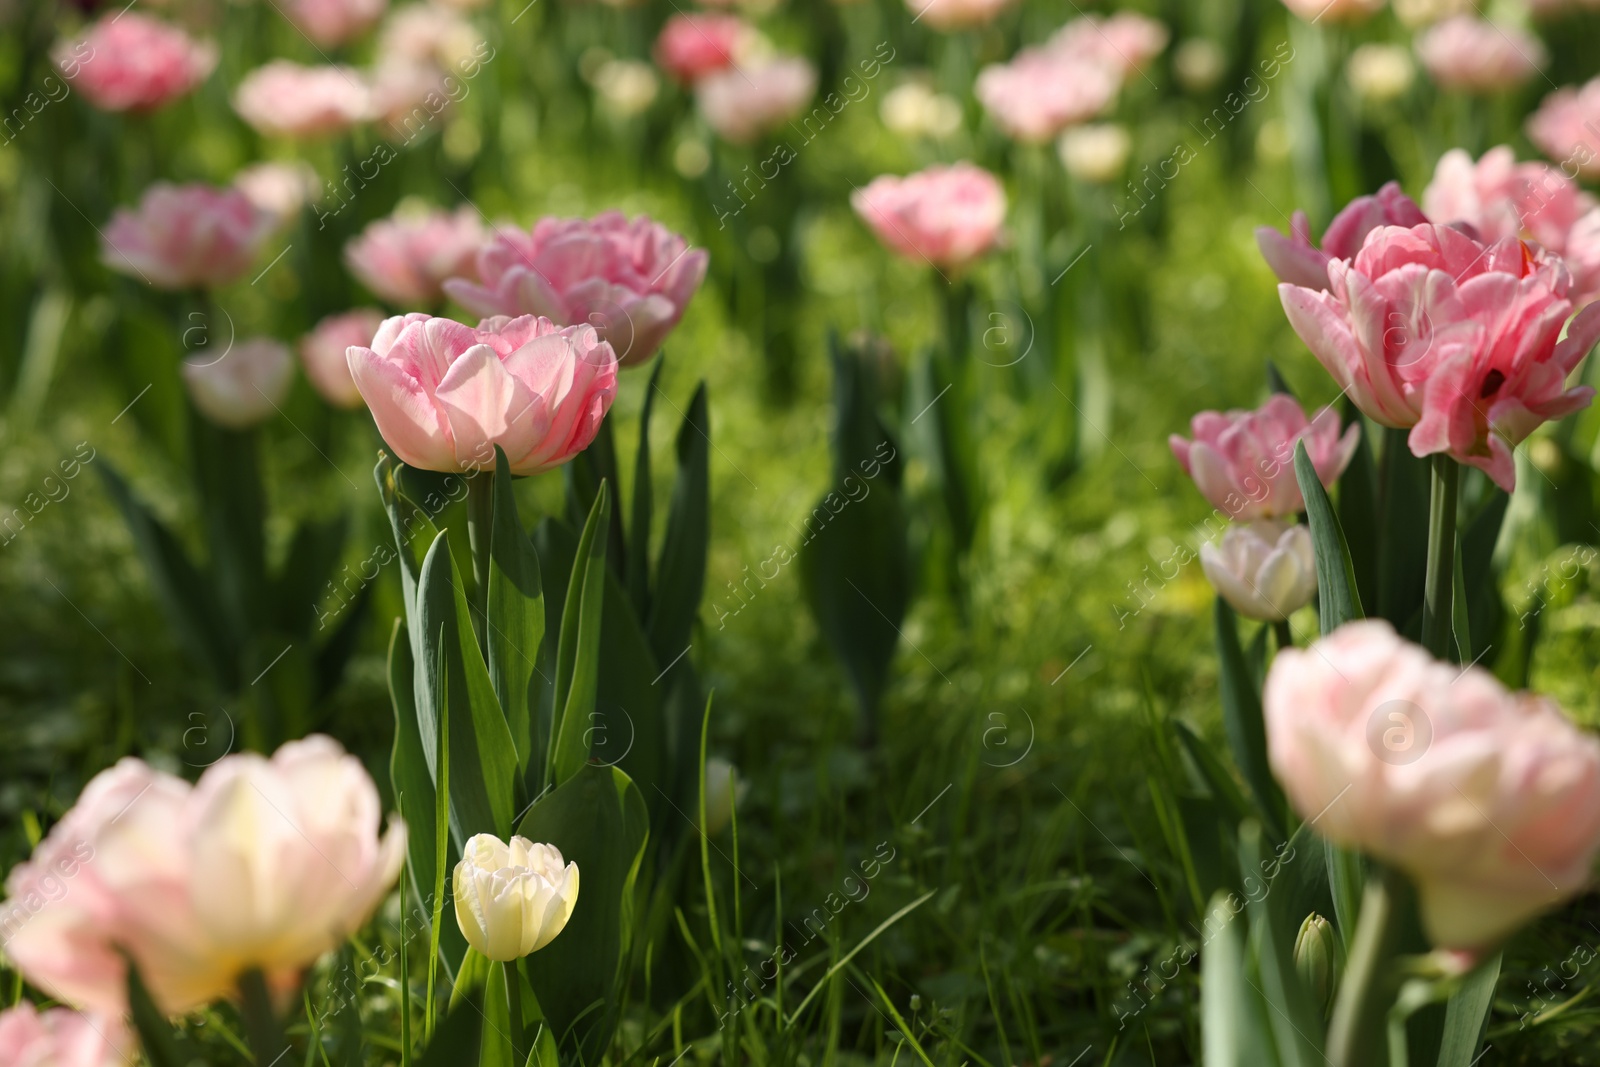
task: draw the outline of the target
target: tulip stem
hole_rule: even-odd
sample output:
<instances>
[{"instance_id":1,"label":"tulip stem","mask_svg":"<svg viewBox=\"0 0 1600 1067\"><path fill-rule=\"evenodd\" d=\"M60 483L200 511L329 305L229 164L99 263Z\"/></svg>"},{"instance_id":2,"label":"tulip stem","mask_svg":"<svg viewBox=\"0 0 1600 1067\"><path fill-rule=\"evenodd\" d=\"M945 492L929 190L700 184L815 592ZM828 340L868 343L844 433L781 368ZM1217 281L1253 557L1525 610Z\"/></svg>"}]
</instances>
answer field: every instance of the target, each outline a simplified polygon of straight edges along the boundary
<instances>
[{"instance_id":1,"label":"tulip stem","mask_svg":"<svg viewBox=\"0 0 1600 1067\"><path fill-rule=\"evenodd\" d=\"M1293 635L1288 620L1277 620L1273 625L1278 650L1294 647Z\"/></svg>"},{"instance_id":2,"label":"tulip stem","mask_svg":"<svg viewBox=\"0 0 1600 1067\"><path fill-rule=\"evenodd\" d=\"M1367 880L1353 940L1350 945L1345 976L1339 988L1329 1029L1328 1058L1333 1067L1379 1067L1387 1063L1387 1016L1393 1000L1394 963L1402 937L1402 902L1410 891L1401 874L1385 867Z\"/></svg>"},{"instance_id":3,"label":"tulip stem","mask_svg":"<svg viewBox=\"0 0 1600 1067\"><path fill-rule=\"evenodd\" d=\"M238 984L242 1002L241 1009L255 1062L263 1067L277 1062L286 1049L287 1044L263 973L258 969L253 968L240 975Z\"/></svg>"},{"instance_id":4,"label":"tulip stem","mask_svg":"<svg viewBox=\"0 0 1600 1067\"><path fill-rule=\"evenodd\" d=\"M516 959L503 962L505 984L507 989L510 1037L514 1055L514 1062L522 1058L518 1047L523 1035L523 1026L521 1006L519 973Z\"/></svg>"},{"instance_id":5,"label":"tulip stem","mask_svg":"<svg viewBox=\"0 0 1600 1067\"><path fill-rule=\"evenodd\" d=\"M489 579L495 472L491 469L472 472L467 477L468 490L467 494L468 526L474 580L473 607L478 617L474 621L480 634L487 633L488 623L487 604Z\"/></svg>"},{"instance_id":6,"label":"tulip stem","mask_svg":"<svg viewBox=\"0 0 1600 1067\"><path fill-rule=\"evenodd\" d=\"M1455 460L1443 454L1433 455L1422 633L1422 644L1436 659L1451 658L1456 529L1460 468Z\"/></svg>"}]
</instances>

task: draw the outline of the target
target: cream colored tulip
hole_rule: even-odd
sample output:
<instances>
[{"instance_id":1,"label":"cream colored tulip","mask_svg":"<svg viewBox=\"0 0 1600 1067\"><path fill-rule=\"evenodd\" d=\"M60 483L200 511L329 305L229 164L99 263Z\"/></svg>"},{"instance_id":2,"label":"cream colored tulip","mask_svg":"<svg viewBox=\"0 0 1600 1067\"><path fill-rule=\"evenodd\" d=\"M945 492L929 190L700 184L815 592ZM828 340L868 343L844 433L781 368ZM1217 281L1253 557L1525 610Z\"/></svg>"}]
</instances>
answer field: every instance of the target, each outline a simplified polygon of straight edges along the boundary
<instances>
[{"instance_id":1,"label":"cream colored tulip","mask_svg":"<svg viewBox=\"0 0 1600 1067\"><path fill-rule=\"evenodd\" d=\"M576 863L565 863L558 848L514 835L509 844L490 834L479 834L469 839L452 877L457 923L470 946L492 961L512 961L548 945L564 928L574 909L579 890L579 871Z\"/></svg>"},{"instance_id":2,"label":"cream colored tulip","mask_svg":"<svg viewBox=\"0 0 1600 1067\"><path fill-rule=\"evenodd\" d=\"M1287 526L1274 521L1265 520L1245 525L1230 525L1219 546L1203 545L1199 551L1203 569L1220 596L1244 616L1264 621L1281 621L1309 602L1317 588L1315 560L1309 529L1303 525Z\"/></svg>"}]
</instances>

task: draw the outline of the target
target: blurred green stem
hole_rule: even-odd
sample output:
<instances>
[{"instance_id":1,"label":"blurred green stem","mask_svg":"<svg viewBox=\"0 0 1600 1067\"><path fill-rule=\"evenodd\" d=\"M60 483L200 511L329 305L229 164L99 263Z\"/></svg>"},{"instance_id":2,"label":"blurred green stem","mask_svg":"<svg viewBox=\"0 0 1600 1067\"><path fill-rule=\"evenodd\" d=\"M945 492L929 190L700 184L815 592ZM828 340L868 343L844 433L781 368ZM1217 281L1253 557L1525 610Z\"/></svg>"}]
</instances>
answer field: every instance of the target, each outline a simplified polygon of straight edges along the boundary
<instances>
[{"instance_id":1,"label":"blurred green stem","mask_svg":"<svg viewBox=\"0 0 1600 1067\"><path fill-rule=\"evenodd\" d=\"M250 1046L258 1065L274 1064L284 1055L287 1045L263 973L258 969L250 969L239 977L239 990L242 998L241 1013L244 1018Z\"/></svg>"},{"instance_id":2,"label":"blurred green stem","mask_svg":"<svg viewBox=\"0 0 1600 1067\"><path fill-rule=\"evenodd\" d=\"M518 960L502 962L508 1002L510 1042L512 1046L514 1056L520 1056L519 1046L523 1035L523 1023L521 1005Z\"/></svg>"},{"instance_id":3,"label":"blurred green stem","mask_svg":"<svg viewBox=\"0 0 1600 1067\"><path fill-rule=\"evenodd\" d=\"M1447 455L1437 454L1432 457L1432 472L1422 635L1422 643L1436 659L1448 659L1451 649L1451 628L1455 557L1456 518L1460 471L1459 464Z\"/></svg>"},{"instance_id":4,"label":"blurred green stem","mask_svg":"<svg viewBox=\"0 0 1600 1067\"><path fill-rule=\"evenodd\" d=\"M972 285L965 277L952 277L946 279L940 290L944 313L947 345L953 371L959 375L966 364L970 346Z\"/></svg>"},{"instance_id":5,"label":"blurred green stem","mask_svg":"<svg viewBox=\"0 0 1600 1067\"><path fill-rule=\"evenodd\" d=\"M1329 1029L1328 1059L1332 1067L1384 1067L1387 1063L1386 1018L1393 999L1392 973L1402 934L1401 904L1410 891L1402 876L1386 867L1367 880L1362 899L1359 921L1349 951L1345 976L1340 986Z\"/></svg>"}]
</instances>

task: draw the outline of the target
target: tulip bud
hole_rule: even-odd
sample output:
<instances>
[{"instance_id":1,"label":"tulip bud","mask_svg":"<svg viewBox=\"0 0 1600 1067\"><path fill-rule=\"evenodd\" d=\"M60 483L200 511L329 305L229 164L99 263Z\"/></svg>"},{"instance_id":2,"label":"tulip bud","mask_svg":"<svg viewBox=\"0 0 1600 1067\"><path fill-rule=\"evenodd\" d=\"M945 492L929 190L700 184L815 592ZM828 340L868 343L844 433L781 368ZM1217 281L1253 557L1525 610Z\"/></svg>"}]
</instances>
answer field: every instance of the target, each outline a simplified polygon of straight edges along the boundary
<instances>
[{"instance_id":1,"label":"tulip bud","mask_svg":"<svg viewBox=\"0 0 1600 1067\"><path fill-rule=\"evenodd\" d=\"M1398 99L1409 90L1414 80L1415 66L1409 53L1403 46L1377 43L1359 45L1351 54L1346 65L1346 77L1357 97L1366 103L1379 104Z\"/></svg>"},{"instance_id":2,"label":"tulip bud","mask_svg":"<svg viewBox=\"0 0 1600 1067\"><path fill-rule=\"evenodd\" d=\"M287 394L293 379L294 362L288 348L280 342L269 338L253 338L237 345L220 357L205 355L192 356L182 364L182 375L194 404L208 420L231 429L247 429L270 417Z\"/></svg>"},{"instance_id":3,"label":"tulip bud","mask_svg":"<svg viewBox=\"0 0 1600 1067\"><path fill-rule=\"evenodd\" d=\"M1337 933L1326 918L1313 913L1307 916L1298 933L1293 952L1296 969L1314 1001L1325 1013L1331 1010L1342 969L1340 941Z\"/></svg>"},{"instance_id":4,"label":"tulip bud","mask_svg":"<svg viewBox=\"0 0 1600 1067\"><path fill-rule=\"evenodd\" d=\"M1103 184L1117 180L1124 172L1132 147L1131 137L1125 128L1116 124L1088 124L1070 128L1064 132L1058 142L1058 152L1064 167L1074 177L1090 184Z\"/></svg>"},{"instance_id":5,"label":"tulip bud","mask_svg":"<svg viewBox=\"0 0 1600 1067\"><path fill-rule=\"evenodd\" d=\"M563 930L574 909L579 890L579 870L575 863L565 863L559 849L514 835L508 844L489 834L479 834L469 839L452 877L457 922L469 945L491 961L512 961L546 946Z\"/></svg>"},{"instance_id":6,"label":"tulip bud","mask_svg":"<svg viewBox=\"0 0 1600 1067\"><path fill-rule=\"evenodd\" d=\"M713 836L719 834L731 821L734 808L748 789L748 783L739 778L736 766L721 757L708 758L705 767L705 833Z\"/></svg>"},{"instance_id":7,"label":"tulip bud","mask_svg":"<svg viewBox=\"0 0 1600 1067\"><path fill-rule=\"evenodd\" d=\"M1233 525L1225 532L1220 546L1202 545L1200 550L1201 566L1220 596L1243 616L1264 621L1281 621L1309 602L1317 589L1314 549L1308 528L1302 525L1288 526L1264 519L1248 525Z\"/></svg>"}]
</instances>

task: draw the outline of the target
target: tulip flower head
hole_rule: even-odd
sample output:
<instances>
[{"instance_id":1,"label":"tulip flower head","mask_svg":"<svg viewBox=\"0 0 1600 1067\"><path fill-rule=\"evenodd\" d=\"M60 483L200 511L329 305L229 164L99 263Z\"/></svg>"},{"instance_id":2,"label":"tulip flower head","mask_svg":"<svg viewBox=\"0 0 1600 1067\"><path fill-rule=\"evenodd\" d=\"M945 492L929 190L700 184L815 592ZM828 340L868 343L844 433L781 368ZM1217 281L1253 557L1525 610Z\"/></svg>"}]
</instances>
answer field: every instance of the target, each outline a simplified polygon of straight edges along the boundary
<instances>
[{"instance_id":1,"label":"tulip flower head","mask_svg":"<svg viewBox=\"0 0 1600 1067\"><path fill-rule=\"evenodd\" d=\"M1242 616L1263 621L1281 622L1310 602L1317 589L1314 551L1309 529L1303 525L1287 526L1269 519L1228 526L1218 547L1207 543L1200 547L1201 566L1214 588Z\"/></svg>"},{"instance_id":2,"label":"tulip flower head","mask_svg":"<svg viewBox=\"0 0 1600 1067\"><path fill-rule=\"evenodd\" d=\"M997 177L967 161L948 166L937 165L903 178L884 174L853 194L850 202L857 213L884 245L909 260L959 270L992 248L1000 238L1006 211L1006 196Z\"/></svg>"},{"instance_id":3,"label":"tulip flower head","mask_svg":"<svg viewBox=\"0 0 1600 1067\"><path fill-rule=\"evenodd\" d=\"M1258 246L1268 265L1280 281L1314 289L1328 289L1328 263L1334 259L1351 259L1359 252L1367 235L1379 226L1415 226L1429 221L1416 204L1402 192L1398 183L1389 182L1377 194L1356 198L1336 216L1324 234L1319 248L1310 239L1309 222L1304 212L1296 211L1291 220L1291 235L1287 237L1271 227L1261 227L1256 232Z\"/></svg>"},{"instance_id":4,"label":"tulip flower head","mask_svg":"<svg viewBox=\"0 0 1600 1067\"><path fill-rule=\"evenodd\" d=\"M225 285L246 273L264 240L276 226L276 218L257 208L240 189L194 184L178 186L158 181L144 192L137 210L117 209L102 235L102 259L109 268L138 278L159 289L175 289Z\"/></svg>"},{"instance_id":5,"label":"tulip flower head","mask_svg":"<svg viewBox=\"0 0 1600 1067\"><path fill-rule=\"evenodd\" d=\"M1051 37L1046 47L1065 56L1091 60L1107 66L1125 78L1139 73L1165 49L1170 40L1170 32L1163 23L1131 11L1121 11L1105 18L1094 15L1084 15L1070 21Z\"/></svg>"},{"instance_id":6,"label":"tulip flower head","mask_svg":"<svg viewBox=\"0 0 1600 1067\"><path fill-rule=\"evenodd\" d=\"M1350 24L1363 22L1383 8L1387 0L1284 0L1285 5L1296 16L1308 22L1333 24L1340 23Z\"/></svg>"},{"instance_id":7,"label":"tulip flower head","mask_svg":"<svg viewBox=\"0 0 1600 1067\"><path fill-rule=\"evenodd\" d=\"M1093 119L1111 106L1123 82L1119 70L1097 58L1090 58L1046 47L1026 48L1008 63L988 66L980 72L974 87L976 97L1001 131L1018 141L1041 144L1057 136L1064 128Z\"/></svg>"},{"instance_id":8,"label":"tulip flower head","mask_svg":"<svg viewBox=\"0 0 1600 1067\"><path fill-rule=\"evenodd\" d=\"M473 264L489 235L480 213L468 203L451 212L442 210L398 210L387 218L370 223L359 236L347 243L344 253L345 264L363 285L381 298L397 306L433 305L442 299L444 279L472 273Z\"/></svg>"},{"instance_id":9,"label":"tulip flower head","mask_svg":"<svg viewBox=\"0 0 1600 1067\"><path fill-rule=\"evenodd\" d=\"M693 85L707 75L730 68L757 46L761 36L750 24L738 16L718 13L680 13L669 17L655 43L653 53L656 63L677 81L686 85Z\"/></svg>"},{"instance_id":10,"label":"tulip flower head","mask_svg":"<svg viewBox=\"0 0 1600 1067\"><path fill-rule=\"evenodd\" d=\"M696 83L696 100L699 111L709 126L724 140L737 144L747 144L783 126L802 112L815 94L817 74L809 60L799 56L778 55L736 66L704 76Z\"/></svg>"},{"instance_id":11,"label":"tulip flower head","mask_svg":"<svg viewBox=\"0 0 1600 1067\"><path fill-rule=\"evenodd\" d=\"M316 44L325 47L341 45L355 39L377 22L387 8L388 0L284 0L285 7L278 9Z\"/></svg>"},{"instance_id":12,"label":"tulip flower head","mask_svg":"<svg viewBox=\"0 0 1600 1067\"><path fill-rule=\"evenodd\" d=\"M92 1017L64 1008L54 1008L40 1012L30 1002L24 1001L0 1014L0 1063L13 1067L121 1067L134 1061L137 1044L118 1018L112 1017Z\"/></svg>"},{"instance_id":13,"label":"tulip flower head","mask_svg":"<svg viewBox=\"0 0 1600 1067\"><path fill-rule=\"evenodd\" d=\"M368 346L352 346L347 353L351 373L386 443L401 460L414 467L446 473L495 468L495 445L505 450L512 474L535 474L567 462L591 443L616 394L617 358L591 325L563 327L535 316L489 318L472 328L448 319L412 314L385 320Z\"/></svg>"},{"instance_id":14,"label":"tulip flower head","mask_svg":"<svg viewBox=\"0 0 1600 1067\"><path fill-rule=\"evenodd\" d=\"M1566 87L1549 94L1526 123L1527 136L1550 159L1557 162L1563 170L1591 179L1600 177L1600 78L1596 78L1579 87Z\"/></svg>"},{"instance_id":15,"label":"tulip flower head","mask_svg":"<svg viewBox=\"0 0 1600 1067\"><path fill-rule=\"evenodd\" d=\"M1571 276L1561 259L1516 238L1487 243L1451 227L1423 225L1375 229L1353 260L1330 261L1328 292L1289 284L1280 285L1280 296L1293 328L1362 411L1383 426L1412 429L1407 443L1417 457L1440 453L1483 470L1508 492L1516 483L1512 450L1544 421L1561 418L1587 406L1595 390L1586 386L1568 388L1566 380L1600 335L1600 307L1589 305L1560 337L1573 309Z\"/></svg>"},{"instance_id":16,"label":"tulip flower head","mask_svg":"<svg viewBox=\"0 0 1600 1067\"><path fill-rule=\"evenodd\" d=\"M351 409L362 406L362 398L350 371L347 350L353 346L362 347L369 346L386 316L376 308L358 308L325 317L300 341L299 352L306 375L315 389L327 402L336 407Z\"/></svg>"},{"instance_id":17,"label":"tulip flower head","mask_svg":"<svg viewBox=\"0 0 1600 1067\"><path fill-rule=\"evenodd\" d=\"M188 357L181 366L184 382L195 405L206 418L219 425L233 429L245 429L264 421L278 411L292 384L294 364L287 346L271 338L253 338L236 344L221 356L202 354Z\"/></svg>"},{"instance_id":18,"label":"tulip flower head","mask_svg":"<svg viewBox=\"0 0 1600 1067\"><path fill-rule=\"evenodd\" d=\"M1422 65L1437 84L1444 89L1479 94L1493 93L1515 88L1532 79L1548 63L1548 53L1539 38L1515 26L1492 22L1469 15L1460 15L1436 24L1420 34L1415 47Z\"/></svg>"},{"instance_id":19,"label":"tulip flower head","mask_svg":"<svg viewBox=\"0 0 1600 1067\"><path fill-rule=\"evenodd\" d=\"M559 849L514 835L508 844L489 834L478 834L468 840L453 874L452 886L458 925L470 946L488 959L501 962L519 959L549 944L564 929L577 902L580 878L577 863L565 863Z\"/></svg>"},{"instance_id":20,"label":"tulip flower head","mask_svg":"<svg viewBox=\"0 0 1600 1067\"><path fill-rule=\"evenodd\" d=\"M1486 670L1434 661L1422 648L1400 639L1384 621L1348 623L1305 650L1284 649L1275 657L1266 681L1263 702L1271 767L1296 811L1321 835L1345 847L1359 849L1404 871L1417 886L1424 929L1436 947L1467 951L1489 950L1534 916L1590 886L1592 864L1600 847L1600 741L1574 725L1550 699L1508 691Z\"/></svg>"},{"instance_id":21,"label":"tulip flower head","mask_svg":"<svg viewBox=\"0 0 1600 1067\"><path fill-rule=\"evenodd\" d=\"M374 116L373 90L364 75L348 66L305 66L282 59L274 60L244 76L234 93L234 109L246 123L263 135L299 139L320 138L342 133Z\"/></svg>"},{"instance_id":22,"label":"tulip flower head","mask_svg":"<svg viewBox=\"0 0 1600 1067\"><path fill-rule=\"evenodd\" d=\"M935 30L945 32L968 29L990 23L1015 0L905 0L906 5L914 14L913 22L922 23Z\"/></svg>"},{"instance_id":23,"label":"tulip flower head","mask_svg":"<svg viewBox=\"0 0 1600 1067\"><path fill-rule=\"evenodd\" d=\"M126 9L100 19L76 40L60 42L53 52L56 68L100 110L149 112L188 93L208 77L219 60L215 43L195 40L178 28Z\"/></svg>"}]
</instances>

